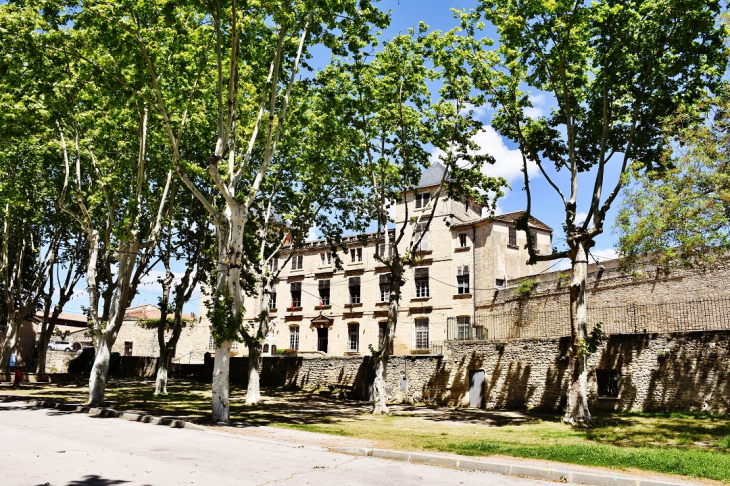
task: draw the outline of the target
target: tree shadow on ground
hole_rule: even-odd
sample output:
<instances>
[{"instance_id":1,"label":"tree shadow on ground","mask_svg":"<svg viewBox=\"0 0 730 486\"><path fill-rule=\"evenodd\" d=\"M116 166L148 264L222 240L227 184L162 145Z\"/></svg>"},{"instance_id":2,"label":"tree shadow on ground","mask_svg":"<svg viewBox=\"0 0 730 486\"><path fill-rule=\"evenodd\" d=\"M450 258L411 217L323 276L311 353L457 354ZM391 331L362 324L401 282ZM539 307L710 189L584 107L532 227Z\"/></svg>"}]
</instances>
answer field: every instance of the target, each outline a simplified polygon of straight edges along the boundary
<instances>
[{"instance_id":1,"label":"tree shadow on ground","mask_svg":"<svg viewBox=\"0 0 730 486\"><path fill-rule=\"evenodd\" d=\"M115 479L110 479L104 478L98 475L87 475L82 478L70 482L65 485L68 486L108 486L124 484L128 483L131 481ZM53 483L48 482L37 485L38 486L51 486Z\"/></svg>"}]
</instances>

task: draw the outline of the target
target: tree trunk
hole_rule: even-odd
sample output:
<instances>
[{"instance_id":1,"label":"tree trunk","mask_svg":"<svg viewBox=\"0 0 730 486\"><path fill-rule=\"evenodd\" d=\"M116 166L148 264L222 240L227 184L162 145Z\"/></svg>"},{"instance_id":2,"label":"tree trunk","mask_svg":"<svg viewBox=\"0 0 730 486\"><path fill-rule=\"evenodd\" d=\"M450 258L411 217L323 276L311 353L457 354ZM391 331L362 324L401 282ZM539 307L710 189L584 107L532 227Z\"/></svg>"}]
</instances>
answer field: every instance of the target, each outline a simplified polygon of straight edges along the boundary
<instances>
[{"instance_id":1,"label":"tree trunk","mask_svg":"<svg viewBox=\"0 0 730 486\"><path fill-rule=\"evenodd\" d=\"M401 272L392 272L391 276L390 297L388 312L388 319L386 327L386 331L380 344L380 349L374 356L374 377L373 390L374 398L372 414L389 414L389 410L387 404L387 391L386 387L387 379L387 369L393 341L397 324L399 307L401 282Z\"/></svg>"},{"instance_id":2,"label":"tree trunk","mask_svg":"<svg viewBox=\"0 0 730 486\"><path fill-rule=\"evenodd\" d=\"M162 353L158 360L158 365L156 379L156 386L154 394L157 395L167 395L168 365L169 360L168 360L166 354L163 358Z\"/></svg>"},{"instance_id":3,"label":"tree trunk","mask_svg":"<svg viewBox=\"0 0 730 486\"><path fill-rule=\"evenodd\" d=\"M8 317L7 321L8 325L7 333L3 343L2 349L0 353L0 372L5 372L8 368L10 360L10 356L17 345L19 330L19 325L18 318L14 316L15 317ZM17 355L16 357L16 365L17 363Z\"/></svg>"},{"instance_id":4,"label":"tree trunk","mask_svg":"<svg viewBox=\"0 0 730 486\"><path fill-rule=\"evenodd\" d=\"M257 341L249 346L249 376L246 399L246 405L253 405L261 403L262 400L260 390L260 370L262 362L261 351L261 342Z\"/></svg>"},{"instance_id":5,"label":"tree trunk","mask_svg":"<svg viewBox=\"0 0 730 486\"><path fill-rule=\"evenodd\" d=\"M41 339L40 343L39 341L38 351L37 374L40 375L45 375L46 373L47 348L47 344L43 346L43 339Z\"/></svg>"},{"instance_id":6,"label":"tree trunk","mask_svg":"<svg viewBox=\"0 0 730 486\"><path fill-rule=\"evenodd\" d=\"M105 339L98 339L98 344L96 347L96 353L94 362L90 377L89 386L89 393L88 406L102 406L104 401L105 389L110 364L111 346Z\"/></svg>"},{"instance_id":7,"label":"tree trunk","mask_svg":"<svg viewBox=\"0 0 730 486\"><path fill-rule=\"evenodd\" d=\"M229 382L230 352L232 341L223 341L219 347L215 350L214 367L212 381L212 418L213 422L229 422Z\"/></svg>"},{"instance_id":8,"label":"tree trunk","mask_svg":"<svg viewBox=\"0 0 730 486\"><path fill-rule=\"evenodd\" d=\"M585 342L587 335L587 316L586 293L587 263L587 250L584 242L579 242L576 246L572 260L570 295L571 322L570 373L570 379L567 408L563 421L573 426L592 425L593 421L588 407L587 384L587 356L581 352L581 344Z\"/></svg>"}]
</instances>

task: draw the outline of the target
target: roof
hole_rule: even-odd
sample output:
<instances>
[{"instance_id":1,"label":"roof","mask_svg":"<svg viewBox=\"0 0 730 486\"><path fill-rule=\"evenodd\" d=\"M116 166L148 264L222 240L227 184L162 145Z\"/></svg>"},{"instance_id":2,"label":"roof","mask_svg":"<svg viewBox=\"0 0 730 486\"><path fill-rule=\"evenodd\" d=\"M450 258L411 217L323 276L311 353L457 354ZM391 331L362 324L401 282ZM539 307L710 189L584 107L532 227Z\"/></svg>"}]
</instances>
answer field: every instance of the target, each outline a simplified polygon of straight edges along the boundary
<instances>
[{"instance_id":1,"label":"roof","mask_svg":"<svg viewBox=\"0 0 730 486\"><path fill-rule=\"evenodd\" d=\"M479 224L489 222L498 222L513 223L520 217L525 214L525 211L517 211L500 215L496 215L493 217L488 217L473 221L462 223L452 225L452 228L468 227L474 224ZM530 215L529 221L529 225L534 228L541 229L552 232L552 228Z\"/></svg>"},{"instance_id":2,"label":"roof","mask_svg":"<svg viewBox=\"0 0 730 486\"><path fill-rule=\"evenodd\" d=\"M150 304L144 304L128 308L128 309L124 316L125 320L159 319L161 316L161 311L157 306ZM183 314L182 318L188 320L197 318L194 313L192 314ZM171 316L172 312L167 315Z\"/></svg>"},{"instance_id":3,"label":"roof","mask_svg":"<svg viewBox=\"0 0 730 486\"><path fill-rule=\"evenodd\" d=\"M82 314L76 314L64 312L61 312L57 319L57 323L61 325L75 325L82 326L85 328L87 327L88 317ZM39 311L35 313L35 318L42 321L44 315L44 311Z\"/></svg>"},{"instance_id":4,"label":"roof","mask_svg":"<svg viewBox=\"0 0 730 486\"><path fill-rule=\"evenodd\" d=\"M417 189L421 189L440 185L446 168L441 162L437 161L422 173L418 184Z\"/></svg>"}]
</instances>

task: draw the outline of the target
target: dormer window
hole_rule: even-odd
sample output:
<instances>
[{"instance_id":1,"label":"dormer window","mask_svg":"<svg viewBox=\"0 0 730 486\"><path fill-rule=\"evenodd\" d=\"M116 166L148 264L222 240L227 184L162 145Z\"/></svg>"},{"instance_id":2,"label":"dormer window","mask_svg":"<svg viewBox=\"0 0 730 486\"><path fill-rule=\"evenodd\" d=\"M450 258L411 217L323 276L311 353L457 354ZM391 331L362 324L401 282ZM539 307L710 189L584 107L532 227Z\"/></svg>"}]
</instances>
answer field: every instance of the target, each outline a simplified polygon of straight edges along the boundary
<instances>
[{"instance_id":1,"label":"dormer window","mask_svg":"<svg viewBox=\"0 0 730 486\"><path fill-rule=\"evenodd\" d=\"M422 208L424 208L428 206L430 199L430 195L429 191L424 193L420 193L416 194L416 207L417 209Z\"/></svg>"},{"instance_id":2,"label":"dormer window","mask_svg":"<svg viewBox=\"0 0 730 486\"><path fill-rule=\"evenodd\" d=\"M459 236L459 247L464 248L468 246L468 237L466 233L459 233L458 238Z\"/></svg>"},{"instance_id":3,"label":"dormer window","mask_svg":"<svg viewBox=\"0 0 730 486\"><path fill-rule=\"evenodd\" d=\"M363 253L362 248L351 248L350 250L351 262L354 263L362 262Z\"/></svg>"},{"instance_id":4,"label":"dormer window","mask_svg":"<svg viewBox=\"0 0 730 486\"><path fill-rule=\"evenodd\" d=\"M320 255L321 261L320 266L324 267L325 266L330 266L332 263L332 253L330 252L322 252L324 253L320 253Z\"/></svg>"}]
</instances>

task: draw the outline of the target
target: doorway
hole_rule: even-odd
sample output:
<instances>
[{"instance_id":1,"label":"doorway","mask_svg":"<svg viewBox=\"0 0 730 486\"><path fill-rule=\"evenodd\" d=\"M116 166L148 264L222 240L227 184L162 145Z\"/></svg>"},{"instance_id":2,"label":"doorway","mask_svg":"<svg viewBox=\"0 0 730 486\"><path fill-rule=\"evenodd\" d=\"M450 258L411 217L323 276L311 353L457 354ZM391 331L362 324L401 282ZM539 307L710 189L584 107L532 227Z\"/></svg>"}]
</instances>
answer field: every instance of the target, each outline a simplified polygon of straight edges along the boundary
<instances>
[{"instance_id":1,"label":"doorway","mask_svg":"<svg viewBox=\"0 0 730 486\"><path fill-rule=\"evenodd\" d=\"M485 398L484 390L485 374L484 370L471 370L469 373L469 381L470 385L469 394L469 404L470 408L484 408Z\"/></svg>"},{"instance_id":2,"label":"doorway","mask_svg":"<svg viewBox=\"0 0 730 486\"><path fill-rule=\"evenodd\" d=\"M317 346L317 350L326 354L328 347L328 333L329 329L325 327L325 328L317 328L318 339Z\"/></svg>"}]
</instances>

